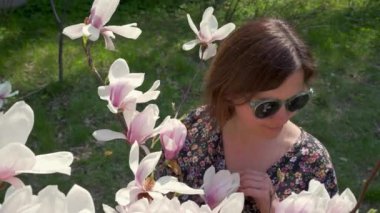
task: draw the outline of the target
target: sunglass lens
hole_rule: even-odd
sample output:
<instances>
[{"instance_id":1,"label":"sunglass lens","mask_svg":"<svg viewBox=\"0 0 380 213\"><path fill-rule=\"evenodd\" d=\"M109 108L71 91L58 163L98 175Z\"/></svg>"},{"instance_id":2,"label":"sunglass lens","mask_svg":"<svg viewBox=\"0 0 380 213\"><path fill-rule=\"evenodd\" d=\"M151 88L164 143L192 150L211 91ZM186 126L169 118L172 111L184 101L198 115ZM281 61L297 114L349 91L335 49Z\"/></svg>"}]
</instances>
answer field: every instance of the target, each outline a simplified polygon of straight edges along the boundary
<instances>
[{"instance_id":1,"label":"sunglass lens","mask_svg":"<svg viewBox=\"0 0 380 213\"><path fill-rule=\"evenodd\" d=\"M262 103L256 107L255 112L255 116L258 118L265 118L274 114L278 111L281 106L282 105L278 102L274 101L269 101L271 102L266 102Z\"/></svg>"},{"instance_id":2,"label":"sunglass lens","mask_svg":"<svg viewBox=\"0 0 380 213\"><path fill-rule=\"evenodd\" d=\"M305 94L298 96L291 100L290 100L286 103L286 107L288 111L293 112L302 108L306 105L309 100L309 94Z\"/></svg>"}]
</instances>

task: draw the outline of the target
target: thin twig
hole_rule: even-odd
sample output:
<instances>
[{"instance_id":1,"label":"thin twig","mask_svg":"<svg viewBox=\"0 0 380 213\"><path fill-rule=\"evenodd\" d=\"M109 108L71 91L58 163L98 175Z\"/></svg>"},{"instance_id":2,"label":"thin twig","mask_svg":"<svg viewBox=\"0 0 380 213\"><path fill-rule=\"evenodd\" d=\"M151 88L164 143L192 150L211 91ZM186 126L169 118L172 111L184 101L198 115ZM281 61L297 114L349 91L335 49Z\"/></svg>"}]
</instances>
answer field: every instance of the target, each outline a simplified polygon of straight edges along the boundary
<instances>
[{"instance_id":1,"label":"thin twig","mask_svg":"<svg viewBox=\"0 0 380 213\"><path fill-rule=\"evenodd\" d=\"M85 43L83 40L82 45L83 43L83 48L85 52L87 59L88 65L93 73L95 74L97 78L101 85L105 84L101 76L97 70L94 64L91 53L91 41L88 41L88 39Z\"/></svg>"},{"instance_id":2,"label":"thin twig","mask_svg":"<svg viewBox=\"0 0 380 213\"><path fill-rule=\"evenodd\" d=\"M376 165L374 169L373 169L369 178L365 181L364 186L361 192L358 200L359 200L356 205L350 213L353 213L357 211L362 203L364 199L365 195L366 191L367 192L369 185L373 180L375 177L377 173L380 169L380 160L378 160Z\"/></svg>"},{"instance_id":3,"label":"thin twig","mask_svg":"<svg viewBox=\"0 0 380 213\"><path fill-rule=\"evenodd\" d=\"M63 64L62 59L63 41L63 35L62 31L63 29L63 25L61 19L60 19L56 10L54 0L50 0L51 7L56 21L57 25L59 29L59 34L58 43L59 47L58 52L58 64L59 68L58 73L58 78L61 83L63 80Z\"/></svg>"}]
</instances>

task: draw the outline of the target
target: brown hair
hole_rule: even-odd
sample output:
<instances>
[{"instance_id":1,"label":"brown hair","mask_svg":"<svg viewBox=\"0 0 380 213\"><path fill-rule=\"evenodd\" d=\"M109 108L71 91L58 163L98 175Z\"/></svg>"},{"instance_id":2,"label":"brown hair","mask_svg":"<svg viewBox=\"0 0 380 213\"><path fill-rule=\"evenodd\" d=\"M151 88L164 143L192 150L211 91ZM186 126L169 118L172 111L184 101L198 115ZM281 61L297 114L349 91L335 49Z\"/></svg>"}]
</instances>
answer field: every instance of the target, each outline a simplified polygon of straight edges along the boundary
<instances>
[{"instance_id":1,"label":"brown hair","mask_svg":"<svg viewBox=\"0 0 380 213\"><path fill-rule=\"evenodd\" d=\"M291 26L282 20L270 18L250 21L232 33L226 39L221 45L205 77L205 97L211 116L214 117L221 128L229 118L230 119L234 112L234 106L230 99L233 97L243 98L245 102L249 101L257 92L274 89L280 86L285 79L295 71L299 70L304 72L304 80L307 84L314 74L315 68L314 61L308 48L291 27Z\"/></svg>"}]
</instances>

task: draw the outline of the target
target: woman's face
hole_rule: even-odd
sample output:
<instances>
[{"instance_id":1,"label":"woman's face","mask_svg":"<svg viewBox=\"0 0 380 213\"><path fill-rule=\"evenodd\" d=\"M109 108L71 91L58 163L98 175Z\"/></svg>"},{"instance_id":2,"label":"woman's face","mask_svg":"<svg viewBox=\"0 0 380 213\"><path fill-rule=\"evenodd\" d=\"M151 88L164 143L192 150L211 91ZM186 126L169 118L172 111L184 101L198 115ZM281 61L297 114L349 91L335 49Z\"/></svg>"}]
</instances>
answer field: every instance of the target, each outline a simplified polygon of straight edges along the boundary
<instances>
[{"instance_id":1,"label":"woman's face","mask_svg":"<svg viewBox=\"0 0 380 213\"><path fill-rule=\"evenodd\" d=\"M243 103L245 104L235 105L235 113L232 119L236 119L240 124L250 132L258 134L263 137L268 138L273 138L277 136L281 131L283 127L296 112L290 112L286 110L284 105L274 114L265 118L257 118L249 104L250 103ZM305 91L306 87L304 81L304 76L302 71L296 71L287 78L278 88L271 90L260 92L253 97L252 100L269 99L273 99L286 100L291 97L303 91Z\"/></svg>"}]
</instances>

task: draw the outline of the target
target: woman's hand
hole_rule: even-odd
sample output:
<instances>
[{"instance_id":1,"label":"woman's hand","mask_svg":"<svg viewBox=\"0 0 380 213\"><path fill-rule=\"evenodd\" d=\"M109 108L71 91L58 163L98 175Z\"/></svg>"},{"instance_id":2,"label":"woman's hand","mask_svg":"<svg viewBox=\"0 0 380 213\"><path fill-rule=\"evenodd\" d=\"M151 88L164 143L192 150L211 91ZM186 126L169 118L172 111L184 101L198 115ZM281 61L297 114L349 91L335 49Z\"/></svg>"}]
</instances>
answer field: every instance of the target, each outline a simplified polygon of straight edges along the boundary
<instances>
[{"instance_id":1,"label":"woman's hand","mask_svg":"<svg viewBox=\"0 0 380 213\"><path fill-rule=\"evenodd\" d=\"M240 173L240 186L239 191L244 192L245 196L252 197L255 201L258 207L262 213L267 213L274 212L274 209L271 204L274 198L276 198L275 193L274 186L273 188L272 182L267 173L251 170L246 170Z\"/></svg>"}]
</instances>

